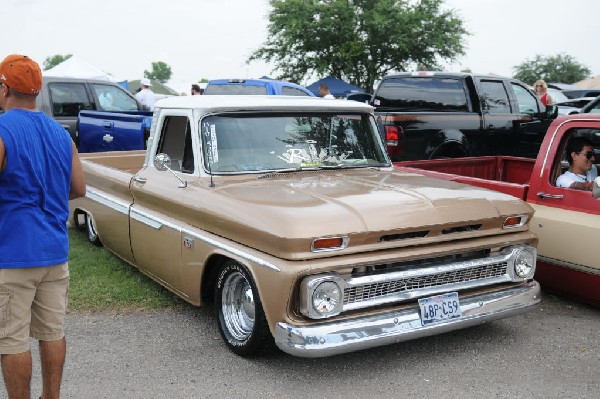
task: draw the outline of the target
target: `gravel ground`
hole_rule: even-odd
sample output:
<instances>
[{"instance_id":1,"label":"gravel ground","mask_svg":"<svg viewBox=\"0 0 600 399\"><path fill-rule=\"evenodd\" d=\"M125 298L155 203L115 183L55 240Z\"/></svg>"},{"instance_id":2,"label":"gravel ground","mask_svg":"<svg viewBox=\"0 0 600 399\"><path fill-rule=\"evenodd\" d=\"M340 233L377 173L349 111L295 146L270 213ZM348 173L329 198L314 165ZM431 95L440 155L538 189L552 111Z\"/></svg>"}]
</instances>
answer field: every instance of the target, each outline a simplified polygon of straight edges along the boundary
<instances>
[{"instance_id":1,"label":"gravel ground","mask_svg":"<svg viewBox=\"0 0 600 399\"><path fill-rule=\"evenodd\" d=\"M187 307L182 310L157 312L70 314L67 318L68 357L63 380L63 398L401 398L589 398L600 399L600 339L600 310L546 294L542 306L534 312L468 329L428 338L322 359L295 358L278 351L261 358L242 359L229 352L220 339L211 309ZM37 348L33 347L34 363L33 398L41 392ZM0 397L5 394L1 383Z\"/></svg>"}]
</instances>

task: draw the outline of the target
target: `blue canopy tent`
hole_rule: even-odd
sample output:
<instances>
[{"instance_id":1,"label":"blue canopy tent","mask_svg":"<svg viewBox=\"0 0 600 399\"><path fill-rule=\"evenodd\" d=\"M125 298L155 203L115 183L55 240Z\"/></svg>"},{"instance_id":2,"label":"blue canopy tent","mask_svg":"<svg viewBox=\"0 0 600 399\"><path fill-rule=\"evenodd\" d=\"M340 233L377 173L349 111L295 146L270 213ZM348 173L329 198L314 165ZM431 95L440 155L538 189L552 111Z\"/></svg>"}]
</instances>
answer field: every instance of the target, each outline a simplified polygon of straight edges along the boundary
<instances>
[{"instance_id":1,"label":"blue canopy tent","mask_svg":"<svg viewBox=\"0 0 600 399\"><path fill-rule=\"evenodd\" d=\"M306 87L310 91L317 96L320 96L319 91L319 87L321 83L326 83L332 95L337 98L344 98L348 95L354 93L364 93L365 90L341 80L330 76L319 80L313 83Z\"/></svg>"}]
</instances>

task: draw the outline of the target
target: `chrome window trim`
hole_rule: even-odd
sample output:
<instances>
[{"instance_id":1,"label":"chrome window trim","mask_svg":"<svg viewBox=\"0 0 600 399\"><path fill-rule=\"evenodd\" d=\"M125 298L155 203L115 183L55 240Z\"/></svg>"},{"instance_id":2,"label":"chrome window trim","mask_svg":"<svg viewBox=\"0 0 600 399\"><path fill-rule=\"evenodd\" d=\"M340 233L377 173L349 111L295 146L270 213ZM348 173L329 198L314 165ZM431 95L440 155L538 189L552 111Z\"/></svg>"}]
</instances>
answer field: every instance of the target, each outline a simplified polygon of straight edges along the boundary
<instances>
[{"instance_id":1,"label":"chrome window trim","mask_svg":"<svg viewBox=\"0 0 600 399\"><path fill-rule=\"evenodd\" d=\"M106 193L88 186L87 188L85 197L86 197L93 201L97 202L125 215L127 215L129 212L130 203L126 202Z\"/></svg>"}]
</instances>

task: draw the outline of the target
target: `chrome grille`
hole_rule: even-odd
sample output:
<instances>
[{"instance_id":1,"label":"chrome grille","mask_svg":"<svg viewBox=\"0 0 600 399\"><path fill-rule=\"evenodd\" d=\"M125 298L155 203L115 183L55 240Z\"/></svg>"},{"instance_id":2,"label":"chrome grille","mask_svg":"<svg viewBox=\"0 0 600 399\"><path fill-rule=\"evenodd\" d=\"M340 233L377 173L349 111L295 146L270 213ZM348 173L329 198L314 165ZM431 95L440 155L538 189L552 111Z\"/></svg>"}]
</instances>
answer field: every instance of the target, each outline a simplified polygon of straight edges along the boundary
<instances>
[{"instance_id":1,"label":"chrome grille","mask_svg":"<svg viewBox=\"0 0 600 399\"><path fill-rule=\"evenodd\" d=\"M498 263L487 264L476 267L457 270L446 271L438 273L378 282L356 286L351 286L344 289L344 305L412 291L438 287L446 285L456 284L500 277L507 273L508 262L496 262Z\"/></svg>"}]
</instances>

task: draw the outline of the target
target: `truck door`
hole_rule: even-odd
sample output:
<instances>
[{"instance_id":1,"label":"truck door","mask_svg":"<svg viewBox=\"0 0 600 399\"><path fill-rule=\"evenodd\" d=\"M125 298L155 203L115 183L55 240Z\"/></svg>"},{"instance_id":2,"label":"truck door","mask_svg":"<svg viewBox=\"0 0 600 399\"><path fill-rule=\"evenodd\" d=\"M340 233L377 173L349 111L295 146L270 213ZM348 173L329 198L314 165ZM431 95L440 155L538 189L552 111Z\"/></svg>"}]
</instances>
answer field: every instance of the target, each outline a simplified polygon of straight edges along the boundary
<instances>
[{"instance_id":1,"label":"truck door","mask_svg":"<svg viewBox=\"0 0 600 399\"><path fill-rule=\"evenodd\" d=\"M131 186L134 202L131 208L130 219L131 242L134 259L138 265L143 265L143 270L178 292L183 293L182 264L182 222L185 218L186 210L183 206L185 194L190 191L181 187L177 178L170 173L158 171L147 156L148 165L133 177ZM179 176L191 167L187 163L186 143L191 140L191 110L169 110L169 114L161 116L157 128L160 133L147 151L152 155L162 153L169 155L172 161L171 168Z\"/></svg>"},{"instance_id":2,"label":"truck door","mask_svg":"<svg viewBox=\"0 0 600 399\"><path fill-rule=\"evenodd\" d=\"M44 96L50 109L47 110L51 116L67 130L77 145L79 144L77 129L76 127L79 111L84 110L90 110L94 109L94 104L84 82L48 82L47 86L48 90L48 98Z\"/></svg>"},{"instance_id":3,"label":"truck door","mask_svg":"<svg viewBox=\"0 0 600 399\"><path fill-rule=\"evenodd\" d=\"M517 150L514 155L527 157L536 158L548 127L551 121L547 116L543 106L537 98L537 96L521 84L511 81L510 85L516 115L515 116L514 124L518 141L515 146Z\"/></svg>"},{"instance_id":4,"label":"truck door","mask_svg":"<svg viewBox=\"0 0 600 399\"><path fill-rule=\"evenodd\" d=\"M477 78L476 80L479 90L480 102L482 107L483 123L482 139L483 155L515 155L515 138L516 134L513 122L515 117L512 109L507 88L502 79L484 78Z\"/></svg>"},{"instance_id":5,"label":"truck door","mask_svg":"<svg viewBox=\"0 0 600 399\"><path fill-rule=\"evenodd\" d=\"M566 142L573 136L587 136L600 128L600 120L593 121L573 120L560 126L550 147L545 167L540 171L536 164L532 178L527 200L535 209L534 222L530 227L539 237L538 251L540 259L545 262L592 273L600 274L600 259L595 251L600 235L600 199L594 198L592 192L559 187L555 184L556 178L568 168L565 155ZM600 162L600 152L596 151L596 163Z\"/></svg>"}]
</instances>

